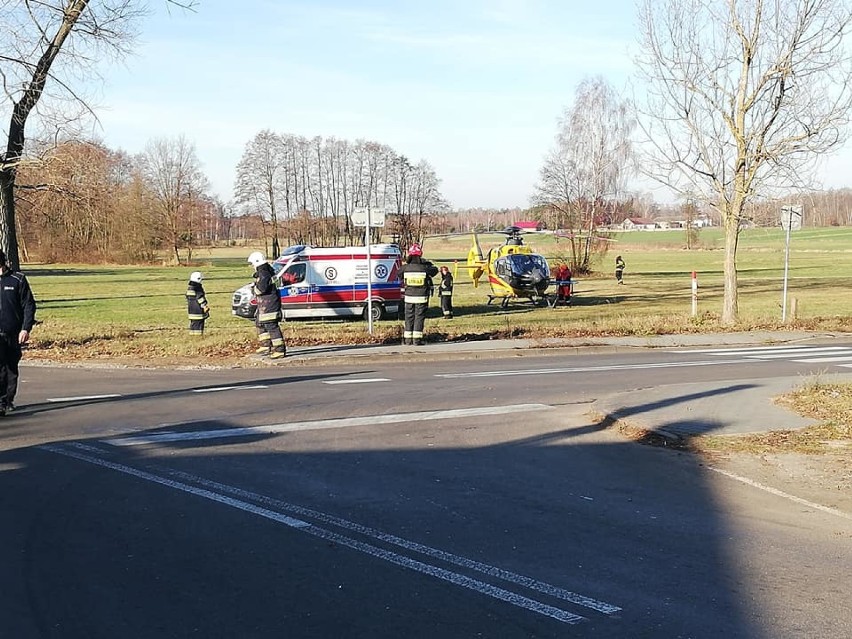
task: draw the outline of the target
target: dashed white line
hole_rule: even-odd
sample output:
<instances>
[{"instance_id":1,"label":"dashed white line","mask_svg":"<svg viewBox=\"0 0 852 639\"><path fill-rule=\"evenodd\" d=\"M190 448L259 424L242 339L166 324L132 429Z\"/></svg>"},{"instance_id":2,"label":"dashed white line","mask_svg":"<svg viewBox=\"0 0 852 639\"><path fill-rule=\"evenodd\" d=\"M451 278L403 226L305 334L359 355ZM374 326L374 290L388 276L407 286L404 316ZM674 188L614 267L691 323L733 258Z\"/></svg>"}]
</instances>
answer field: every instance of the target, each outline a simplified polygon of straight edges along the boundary
<instances>
[{"instance_id":1,"label":"dashed white line","mask_svg":"<svg viewBox=\"0 0 852 639\"><path fill-rule=\"evenodd\" d=\"M70 397L48 398L44 401L52 403L62 402L83 401L102 399L106 399L122 397L120 394L105 394L101 395L77 396Z\"/></svg>"},{"instance_id":2,"label":"dashed white line","mask_svg":"<svg viewBox=\"0 0 852 639\"><path fill-rule=\"evenodd\" d=\"M687 367L708 366L730 364L746 364L755 362L741 359L733 360L714 360L687 362L648 363L567 368L505 370L490 371L436 374L435 377L446 378L488 377L530 375L559 374L585 372L601 372L621 370L643 370L653 368L670 368Z\"/></svg>"},{"instance_id":3,"label":"dashed white line","mask_svg":"<svg viewBox=\"0 0 852 639\"><path fill-rule=\"evenodd\" d=\"M387 378L363 378L361 379L333 380L323 381L324 384L332 385L355 384L365 383L382 382L387 382L391 380Z\"/></svg>"},{"instance_id":4,"label":"dashed white line","mask_svg":"<svg viewBox=\"0 0 852 639\"><path fill-rule=\"evenodd\" d=\"M250 385L248 386L227 386L206 388L194 389L191 391L194 393L203 393L218 392L236 390L250 390L265 389L269 387L266 385Z\"/></svg>"},{"instance_id":5,"label":"dashed white line","mask_svg":"<svg viewBox=\"0 0 852 639\"><path fill-rule=\"evenodd\" d=\"M686 351L680 350L671 350L666 352L675 353L702 354L718 354L722 355L729 354L738 354L753 353L770 352L784 350L795 351L809 350L817 347L813 345L799 344L801 345L765 346L761 347L753 346L749 347L733 348L691 349ZM846 348L844 347L824 347L827 348Z\"/></svg>"},{"instance_id":6,"label":"dashed white line","mask_svg":"<svg viewBox=\"0 0 852 639\"><path fill-rule=\"evenodd\" d=\"M795 359L791 361L801 363L830 363L837 362L852 361L852 354L844 356L828 357L811 357L799 359Z\"/></svg>"},{"instance_id":7,"label":"dashed white line","mask_svg":"<svg viewBox=\"0 0 852 639\"><path fill-rule=\"evenodd\" d=\"M109 439L102 441L113 446L130 446L174 442L238 437L299 431L337 428L405 422L447 419L459 419L482 416L548 410L553 407L543 404L520 404L504 406L493 406L476 408L366 416L362 417L340 418L259 426L188 432L167 432Z\"/></svg>"}]
</instances>

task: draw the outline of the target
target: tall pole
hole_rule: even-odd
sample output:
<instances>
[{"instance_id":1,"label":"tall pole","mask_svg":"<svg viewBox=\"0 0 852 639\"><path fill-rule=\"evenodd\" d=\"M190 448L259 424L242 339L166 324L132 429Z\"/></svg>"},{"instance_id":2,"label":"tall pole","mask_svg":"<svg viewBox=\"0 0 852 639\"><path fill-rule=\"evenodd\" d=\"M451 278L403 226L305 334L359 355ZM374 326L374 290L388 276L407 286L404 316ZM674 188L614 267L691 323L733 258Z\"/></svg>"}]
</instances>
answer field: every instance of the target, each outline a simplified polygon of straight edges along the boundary
<instances>
[{"instance_id":1,"label":"tall pole","mask_svg":"<svg viewBox=\"0 0 852 639\"><path fill-rule=\"evenodd\" d=\"M372 306L372 293L371 282L372 276L371 245L370 239L371 231L371 211L368 204L366 214L365 239L365 246L367 253L367 316L368 332L371 336L373 333Z\"/></svg>"},{"instance_id":2,"label":"tall pole","mask_svg":"<svg viewBox=\"0 0 852 639\"><path fill-rule=\"evenodd\" d=\"M789 259L791 231L792 223L793 211L792 207L787 207L788 217L786 228L785 256L782 307L782 323L786 323L787 300L788 280Z\"/></svg>"}]
</instances>

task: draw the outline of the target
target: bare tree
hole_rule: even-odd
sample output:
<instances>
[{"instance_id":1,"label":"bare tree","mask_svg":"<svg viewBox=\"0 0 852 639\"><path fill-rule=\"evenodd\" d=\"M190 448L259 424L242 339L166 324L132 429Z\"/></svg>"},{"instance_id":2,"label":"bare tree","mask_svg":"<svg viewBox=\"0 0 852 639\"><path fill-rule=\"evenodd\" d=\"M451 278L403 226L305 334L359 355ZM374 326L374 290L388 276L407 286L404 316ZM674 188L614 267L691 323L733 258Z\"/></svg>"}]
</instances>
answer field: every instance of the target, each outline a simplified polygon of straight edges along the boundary
<instances>
[{"instance_id":1,"label":"bare tree","mask_svg":"<svg viewBox=\"0 0 852 639\"><path fill-rule=\"evenodd\" d=\"M287 214L286 189L286 161L282 137L269 130L262 130L248 144L238 165L235 190L235 199L240 204L249 206L256 212L269 219L271 227L272 254L277 257L280 253L279 228L279 214L282 209Z\"/></svg>"},{"instance_id":2,"label":"bare tree","mask_svg":"<svg viewBox=\"0 0 852 639\"><path fill-rule=\"evenodd\" d=\"M572 257L572 268L578 272L588 272L595 243L594 231L606 207L623 195L626 182L634 170L633 150L631 137L635 124L629 102L621 99L603 78L587 78L579 85L573 106L565 110L559 124L555 147L548 155L540 172L540 179L532 199L534 204L546 207L556 212L556 222L561 227L585 231L584 241L572 244L579 252Z\"/></svg>"},{"instance_id":3,"label":"bare tree","mask_svg":"<svg viewBox=\"0 0 852 639\"><path fill-rule=\"evenodd\" d=\"M649 142L648 174L684 195L691 193L719 211L725 230L723 325L735 324L738 317L736 254L740 223L750 199L797 186L815 159L844 142L852 94L852 69L845 42L852 17L848 1L841 0L641 0L641 54L637 62L648 88L648 101L643 107L642 123Z\"/></svg>"},{"instance_id":4,"label":"bare tree","mask_svg":"<svg viewBox=\"0 0 852 639\"><path fill-rule=\"evenodd\" d=\"M148 143L144 156L144 174L149 187L152 191L155 205L177 264L182 264L180 249L186 249L190 260L194 239L196 214L202 194L207 191L207 180L203 173L193 144L189 143L183 136L173 139L161 138Z\"/></svg>"},{"instance_id":5,"label":"bare tree","mask_svg":"<svg viewBox=\"0 0 852 639\"><path fill-rule=\"evenodd\" d=\"M95 63L108 55L120 57L126 54L133 42L135 25L139 17L145 13L145 3L128 0L3 0L0 9L0 71L3 90L0 101L3 110L10 109L8 130L0 159L0 245L16 268L19 262L15 210L15 183L18 169L25 160L26 124L42 98L47 98L39 115L41 123L56 132L64 129L78 119L78 113L68 116L70 103L76 104L80 111L89 111L89 106L73 87L74 81L82 77L91 79ZM64 109L50 111L50 106L61 102ZM190 6L195 2L181 3L171 0L175 5Z\"/></svg>"}]
</instances>

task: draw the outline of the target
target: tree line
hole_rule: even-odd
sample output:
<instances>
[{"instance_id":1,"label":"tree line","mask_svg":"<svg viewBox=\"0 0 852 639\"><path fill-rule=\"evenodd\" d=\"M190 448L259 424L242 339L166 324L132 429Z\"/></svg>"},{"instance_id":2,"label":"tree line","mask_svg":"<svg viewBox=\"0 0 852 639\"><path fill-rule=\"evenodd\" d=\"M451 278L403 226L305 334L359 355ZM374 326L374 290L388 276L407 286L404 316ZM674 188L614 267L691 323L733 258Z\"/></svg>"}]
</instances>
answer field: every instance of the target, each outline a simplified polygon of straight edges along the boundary
<instances>
[{"instance_id":1,"label":"tree line","mask_svg":"<svg viewBox=\"0 0 852 639\"><path fill-rule=\"evenodd\" d=\"M274 254L279 251L282 231L297 243L334 246L361 242L365 231L352 225L350 214L359 207L385 210L387 229L374 231L375 237L381 232L395 236L400 243L406 245L422 238L431 217L446 211L448 206L440 191L440 181L431 165L424 160L414 163L385 144L361 140L352 142L335 138L307 137L262 130L247 144L236 171L235 199L242 212L258 215L269 222L269 234Z\"/></svg>"},{"instance_id":2,"label":"tree line","mask_svg":"<svg viewBox=\"0 0 852 639\"><path fill-rule=\"evenodd\" d=\"M141 154L131 155L95 142L70 141L42 149L38 161L27 162L18 172L15 194L20 247L25 261L34 256L43 261L101 261L128 262L151 261L164 254L177 264L191 261L197 247L243 240L268 241L269 251L276 256L286 244L340 245L364 242L364 230L353 226L349 216L355 207L383 208L387 214L386 227L374 229L374 242L384 235L406 245L426 235L446 231L446 208L435 172L425 161L413 164L386 145L373 142L299 137L262 132L250 141L238 165L234 200L225 203L212 194L193 145L184 137L151 140Z\"/></svg>"}]
</instances>

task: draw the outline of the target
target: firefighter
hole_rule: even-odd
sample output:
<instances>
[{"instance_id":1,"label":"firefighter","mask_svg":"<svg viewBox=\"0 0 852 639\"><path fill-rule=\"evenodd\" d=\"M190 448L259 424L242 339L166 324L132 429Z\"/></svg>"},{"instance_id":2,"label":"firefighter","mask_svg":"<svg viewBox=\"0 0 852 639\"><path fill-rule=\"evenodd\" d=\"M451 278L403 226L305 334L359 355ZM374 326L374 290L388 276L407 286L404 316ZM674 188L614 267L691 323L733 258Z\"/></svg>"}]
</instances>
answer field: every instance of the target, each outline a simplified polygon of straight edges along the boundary
<instances>
[{"instance_id":1,"label":"firefighter","mask_svg":"<svg viewBox=\"0 0 852 639\"><path fill-rule=\"evenodd\" d=\"M426 312L428 307L429 285L431 278L438 274L438 269L430 262L422 258L422 247L418 244L413 244L409 249L405 264L400 269L399 276L403 283L404 291L404 321L403 344L408 345L422 345Z\"/></svg>"},{"instance_id":2,"label":"firefighter","mask_svg":"<svg viewBox=\"0 0 852 639\"><path fill-rule=\"evenodd\" d=\"M205 321L209 318L209 305L202 284L203 276L201 272L195 271L190 274L186 294L189 324L189 334L192 336L199 336L203 335L205 325Z\"/></svg>"},{"instance_id":3,"label":"firefighter","mask_svg":"<svg viewBox=\"0 0 852 639\"><path fill-rule=\"evenodd\" d=\"M440 266L441 281L439 287L442 314L444 319L453 319L453 306L452 302L453 286L453 277L447 266Z\"/></svg>"},{"instance_id":4,"label":"firefighter","mask_svg":"<svg viewBox=\"0 0 852 639\"><path fill-rule=\"evenodd\" d=\"M267 261L263 253L256 251L248 255L248 263L255 268L253 290L257 300L257 309L255 319L260 347L256 350L257 354L267 356L271 359L278 359L286 356L286 347L280 324L282 317L280 294L272 267Z\"/></svg>"}]
</instances>

